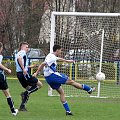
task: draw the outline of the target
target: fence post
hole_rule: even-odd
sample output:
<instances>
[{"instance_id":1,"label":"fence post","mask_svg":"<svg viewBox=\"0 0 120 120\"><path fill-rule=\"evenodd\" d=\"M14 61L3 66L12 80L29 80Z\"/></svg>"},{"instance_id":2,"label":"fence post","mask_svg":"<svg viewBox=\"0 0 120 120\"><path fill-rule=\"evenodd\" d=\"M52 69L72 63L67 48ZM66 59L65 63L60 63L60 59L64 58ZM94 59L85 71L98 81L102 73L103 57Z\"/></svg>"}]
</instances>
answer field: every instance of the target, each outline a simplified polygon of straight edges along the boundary
<instances>
[{"instance_id":1,"label":"fence post","mask_svg":"<svg viewBox=\"0 0 120 120\"><path fill-rule=\"evenodd\" d=\"M75 65L76 64L72 63L72 80L75 80Z\"/></svg>"},{"instance_id":2,"label":"fence post","mask_svg":"<svg viewBox=\"0 0 120 120\"><path fill-rule=\"evenodd\" d=\"M117 84L119 84L119 79L120 71L119 66L120 68L120 62L118 60L117 63Z\"/></svg>"}]
</instances>

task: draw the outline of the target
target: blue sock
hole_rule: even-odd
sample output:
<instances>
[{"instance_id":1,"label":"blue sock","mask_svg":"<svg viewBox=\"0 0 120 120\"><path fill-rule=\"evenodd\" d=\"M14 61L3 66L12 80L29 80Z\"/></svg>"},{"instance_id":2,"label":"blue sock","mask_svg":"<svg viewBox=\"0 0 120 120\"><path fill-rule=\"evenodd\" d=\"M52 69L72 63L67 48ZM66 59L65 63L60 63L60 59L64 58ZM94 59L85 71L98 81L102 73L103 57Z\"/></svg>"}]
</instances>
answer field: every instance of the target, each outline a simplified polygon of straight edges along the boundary
<instances>
[{"instance_id":1,"label":"blue sock","mask_svg":"<svg viewBox=\"0 0 120 120\"><path fill-rule=\"evenodd\" d=\"M67 101L63 103L64 109L65 107L66 112L71 112L68 105Z\"/></svg>"},{"instance_id":2,"label":"blue sock","mask_svg":"<svg viewBox=\"0 0 120 120\"><path fill-rule=\"evenodd\" d=\"M91 87L88 86L84 84L82 84L83 90L86 90L84 91L90 92L91 91Z\"/></svg>"}]
</instances>

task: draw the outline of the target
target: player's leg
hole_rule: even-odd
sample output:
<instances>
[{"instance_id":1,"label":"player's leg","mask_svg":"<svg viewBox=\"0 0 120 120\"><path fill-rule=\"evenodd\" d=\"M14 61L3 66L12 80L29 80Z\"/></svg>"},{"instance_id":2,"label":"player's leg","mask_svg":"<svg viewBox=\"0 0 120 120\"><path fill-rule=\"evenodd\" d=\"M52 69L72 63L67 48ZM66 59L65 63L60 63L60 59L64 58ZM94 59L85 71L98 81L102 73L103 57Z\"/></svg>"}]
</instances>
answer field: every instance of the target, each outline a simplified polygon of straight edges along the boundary
<instances>
[{"instance_id":1,"label":"player's leg","mask_svg":"<svg viewBox=\"0 0 120 120\"><path fill-rule=\"evenodd\" d=\"M65 98L64 89L63 91L62 87L59 87L57 90L57 91L60 95L60 99L66 112L66 115L72 115L71 111Z\"/></svg>"},{"instance_id":2,"label":"player's leg","mask_svg":"<svg viewBox=\"0 0 120 120\"><path fill-rule=\"evenodd\" d=\"M35 86L34 84L30 89L27 90L28 94L30 94L36 91L42 87L43 85L38 79L34 78L33 80L37 82L35 82Z\"/></svg>"},{"instance_id":3,"label":"player's leg","mask_svg":"<svg viewBox=\"0 0 120 120\"><path fill-rule=\"evenodd\" d=\"M29 95L34 92L41 88L43 86L41 82L36 78L30 75L30 78L27 79L28 86L29 85L32 87L30 88L23 93L28 94L29 94Z\"/></svg>"},{"instance_id":4,"label":"player's leg","mask_svg":"<svg viewBox=\"0 0 120 120\"><path fill-rule=\"evenodd\" d=\"M3 92L6 97L8 104L13 115L17 115L18 110L14 108L14 104L11 96L9 91L8 86L6 79L6 76L2 73L0 73L0 88Z\"/></svg>"},{"instance_id":5,"label":"player's leg","mask_svg":"<svg viewBox=\"0 0 120 120\"><path fill-rule=\"evenodd\" d=\"M3 90L3 92L7 99L7 102L10 108L12 114L15 116L17 115L18 111L16 108L15 110L14 103L10 94L9 89L5 89L7 90Z\"/></svg>"},{"instance_id":6,"label":"player's leg","mask_svg":"<svg viewBox=\"0 0 120 120\"><path fill-rule=\"evenodd\" d=\"M69 77L65 84L74 86L75 88L84 90L88 92L90 94L94 91L97 89L95 87L91 88L91 87L85 84L81 84L74 81L75 80L70 80Z\"/></svg>"},{"instance_id":7,"label":"player's leg","mask_svg":"<svg viewBox=\"0 0 120 120\"><path fill-rule=\"evenodd\" d=\"M27 80L28 85L32 86L24 92L22 94L22 98L23 96L22 102L20 106L21 109L23 109L28 100L28 98L30 95L30 94L35 92L40 88L42 87L42 83L36 78L31 76L31 78Z\"/></svg>"},{"instance_id":8,"label":"player's leg","mask_svg":"<svg viewBox=\"0 0 120 120\"><path fill-rule=\"evenodd\" d=\"M31 86L29 86L23 74L23 72L17 72L17 77L19 81L23 88L25 88L27 90L31 88ZM25 100L24 92L23 92L19 95L21 95L21 101L22 101L19 108L19 111L27 111L26 107L25 106L25 105L27 102L29 98L29 94L27 97L26 95L26 99L25 104L23 104L24 98Z\"/></svg>"},{"instance_id":9,"label":"player's leg","mask_svg":"<svg viewBox=\"0 0 120 120\"><path fill-rule=\"evenodd\" d=\"M31 87L24 92L23 91L22 96L24 96L25 97L26 95L26 99L23 100L23 103L26 103L27 101L27 96L31 95L30 94L35 92L43 86L41 82L38 80L37 79L37 83L32 85L31 83ZM24 102L24 100L25 100L25 101Z\"/></svg>"},{"instance_id":10,"label":"player's leg","mask_svg":"<svg viewBox=\"0 0 120 120\"><path fill-rule=\"evenodd\" d=\"M19 95L21 95L21 101L23 101L21 103L19 109L19 111L27 111L26 106L25 106L29 99L29 95L27 96L24 95L24 92L23 92ZM25 99L25 102L23 102L24 101Z\"/></svg>"},{"instance_id":11,"label":"player's leg","mask_svg":"<svg viewBox=\"0 0 120 120\"><path fill-rule=\"evenodd\" d=\"M21 93L22 101L22 102L19 109L21 111L27 111L25 107L25 105L27 102L29 98L29 95L34 92L38 90L38 89L42 87L42 83L36 78L31 76L32 75L28 75L24 76L23 72L17 72L17 76L21 85L22 85L22 87L26 89L26 91Z\"/></svg>"},{"instance_id":12,"label":"player's leg","mask_svg":"<svg viewBox=\"0 0 120 120\"><path fill-rule=\"evenodd\" d=\"M57 90L58 94L59 92L60 98L60 99L63 105L65 110L66 110L66 115L72 115L72 114L69 107L67 102L65 98L64 91L61 86L61 81L64 82L61 80L60 82L61 77L60 76L55 74L51 74L50 76L46 77L45 78L47 82L50 86L51 88Z\"/></svg>"},{"instance_id":13,"label":"player's leg","mask_svg":"<svg viewBox=\"0 0 120 120\"><path fill-rule=\"evenodd\" d=\"M52 75L51 79L54 78L55 80L53 81L61 84L64 84L71 85L78 89L81 89L86 91L90 94L94 91L95 91L96 88L95 87L91 88L90 86L83 84L77 83L76 81L72 80L70 80L68 76L64 74L60 73L59 73Z\"/></svg>"}]
</instances>

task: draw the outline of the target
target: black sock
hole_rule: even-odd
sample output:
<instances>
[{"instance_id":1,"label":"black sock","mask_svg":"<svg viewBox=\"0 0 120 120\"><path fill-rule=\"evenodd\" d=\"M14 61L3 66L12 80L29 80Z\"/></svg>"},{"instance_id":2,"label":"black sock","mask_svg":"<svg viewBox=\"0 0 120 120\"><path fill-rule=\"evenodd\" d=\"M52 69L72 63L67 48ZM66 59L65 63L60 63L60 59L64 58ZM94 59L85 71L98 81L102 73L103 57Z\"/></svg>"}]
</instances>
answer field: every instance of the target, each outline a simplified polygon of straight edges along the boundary
<instances>
[{"instance_id":1,"label":"black sock","mask_svg":"<svg viewBox=\"0 0 120 120\"><path fill-rule=\"evenodd\" d=\"M28 91L25 91L24 94L24 98L22 100L22 104L21 102L20 108L26 107L25 106L25 105L27 102L29 98L29 96Z\"/></svg>"},{"instance_id":2,"label":"black sock","mask_svg":"<svg viewBox=\"0 0 120 120\"><path fill-rule=\"evenodd\" d=\"M7 101L12 113L15 112L14 103L11 97L9 97L8 96Z\"/></svg>"},{"instance_id":3,"label":"black sock","mask_svg":"<svg viewBox=\"0 0 120 120\"><path fill-rule=\"evenodd\" d=\"M28 94L30 94L38 90L37 86L32 86L28 91L27 90Z\"/></svg>"},{"instance_id":4,"label":"black sock","mask_svg":"<svg viewBox=\"0 0 120 120\"><path fill-rule=\"evenodd\" d=\"M24 99L21 104L21 107L24 107L27 102L29 98L29 94L30 94L38 90L37 86L32 86L29 90L25 91L24 94L25 95Z\"/></svg>"}]
</instances>

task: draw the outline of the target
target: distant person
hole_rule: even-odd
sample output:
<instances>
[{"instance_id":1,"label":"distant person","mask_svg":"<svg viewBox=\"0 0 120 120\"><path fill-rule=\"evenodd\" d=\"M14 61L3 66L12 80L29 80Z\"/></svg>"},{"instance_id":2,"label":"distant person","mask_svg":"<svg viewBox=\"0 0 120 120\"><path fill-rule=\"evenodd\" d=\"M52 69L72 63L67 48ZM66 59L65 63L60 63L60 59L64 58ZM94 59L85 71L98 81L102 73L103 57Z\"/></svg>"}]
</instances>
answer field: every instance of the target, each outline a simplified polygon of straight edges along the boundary
<instances>
[{"instance_id":1,"label":"distant person","mask_svg":"<svg viewBox=\"0 0 120 120\"><path fill-rule=\"evenodd\" d=\"M26 89L24 93L23 91L21 94L22 100L21 104L19 108L19 111L27 111L26 107L25 106L29 98L29 95L34 92L38 90L38 89L42 87L42 83L39 80L28 73L28 68L35 67L34 65L32 66L28 66L27 54L29 46L30 45L26 42L22 42L21 44L20 42L19 51L16 55L15 58L16 67L17 77L19 81L22 86L22 87Z\"/></svg>"},{"instance_id":2,"label":"distant person","mask_svg":"<svg viewBox=\"0 0 120 120\"><path fill-rule=\"evenodd\" d=\"M117 66L117 77L116 84L119 85L120 83L120 60L119 62L120 58L120 49L118 49L114 52L114 56L113 55L112 60L114 58L114 66L116 70L116 64Z\"/></svg>"},{"instance_id":3,"label":"distant person","mask_svg":"<svg viewBox=\"0 0 120 120\"><path fill-rule=\"evenodd\" d=\"M10 94L8 86L6 79L6 77L4 73L4 70L8 72L9 73L11 73L11 70L6 67L3 65L2 66L2 61L3 57L1 53L3 49L3 45L0 41L0 90L2 90L7 99L8 104L10 108L12 115L16 116L18 112L18 109L15 109L14 104L14 103Z\"/></svg>"},{"instance_id":4,"label":"distant person","mask_svg":"<svg viewBox=\"0 0 120 120\"><path fill-rule=\"evenodd\" d=\"M116 60L116 61L120 59L120 49L117 49L114 53L114 60Z\"/></svg>"},{"instance_id":5,"label":"distant person","mask_svg":"<svg viewBox=\"0 0 120 120\"><path fill-rule=\"evenodd\" d=\"M64 91L62 87L61 88L61 84L65 84L74 86L75 88L84 90L88 92L90 94L94 91L95 91L96 88L94 87L92 88L84 84L80 84L75 81L70 79L69 77L62 73L57 72L56 69L57 64L56 61L58 60L71 63L75 63L74 62L73 60L66 60L62 58L57 57L60 56L62 51L62 49L60 45L54 45L53 48L53 53L49 53L46 57L44 62L39 66L37 71L34 74L35 78L38 74L43 68L44 66L44 76L47 82L51 87L51 88L56 90L60 95L60 99L63 105L66 112L66 115L73 115L71 111L65 98Z\"/></svg>"}]
</instances>

